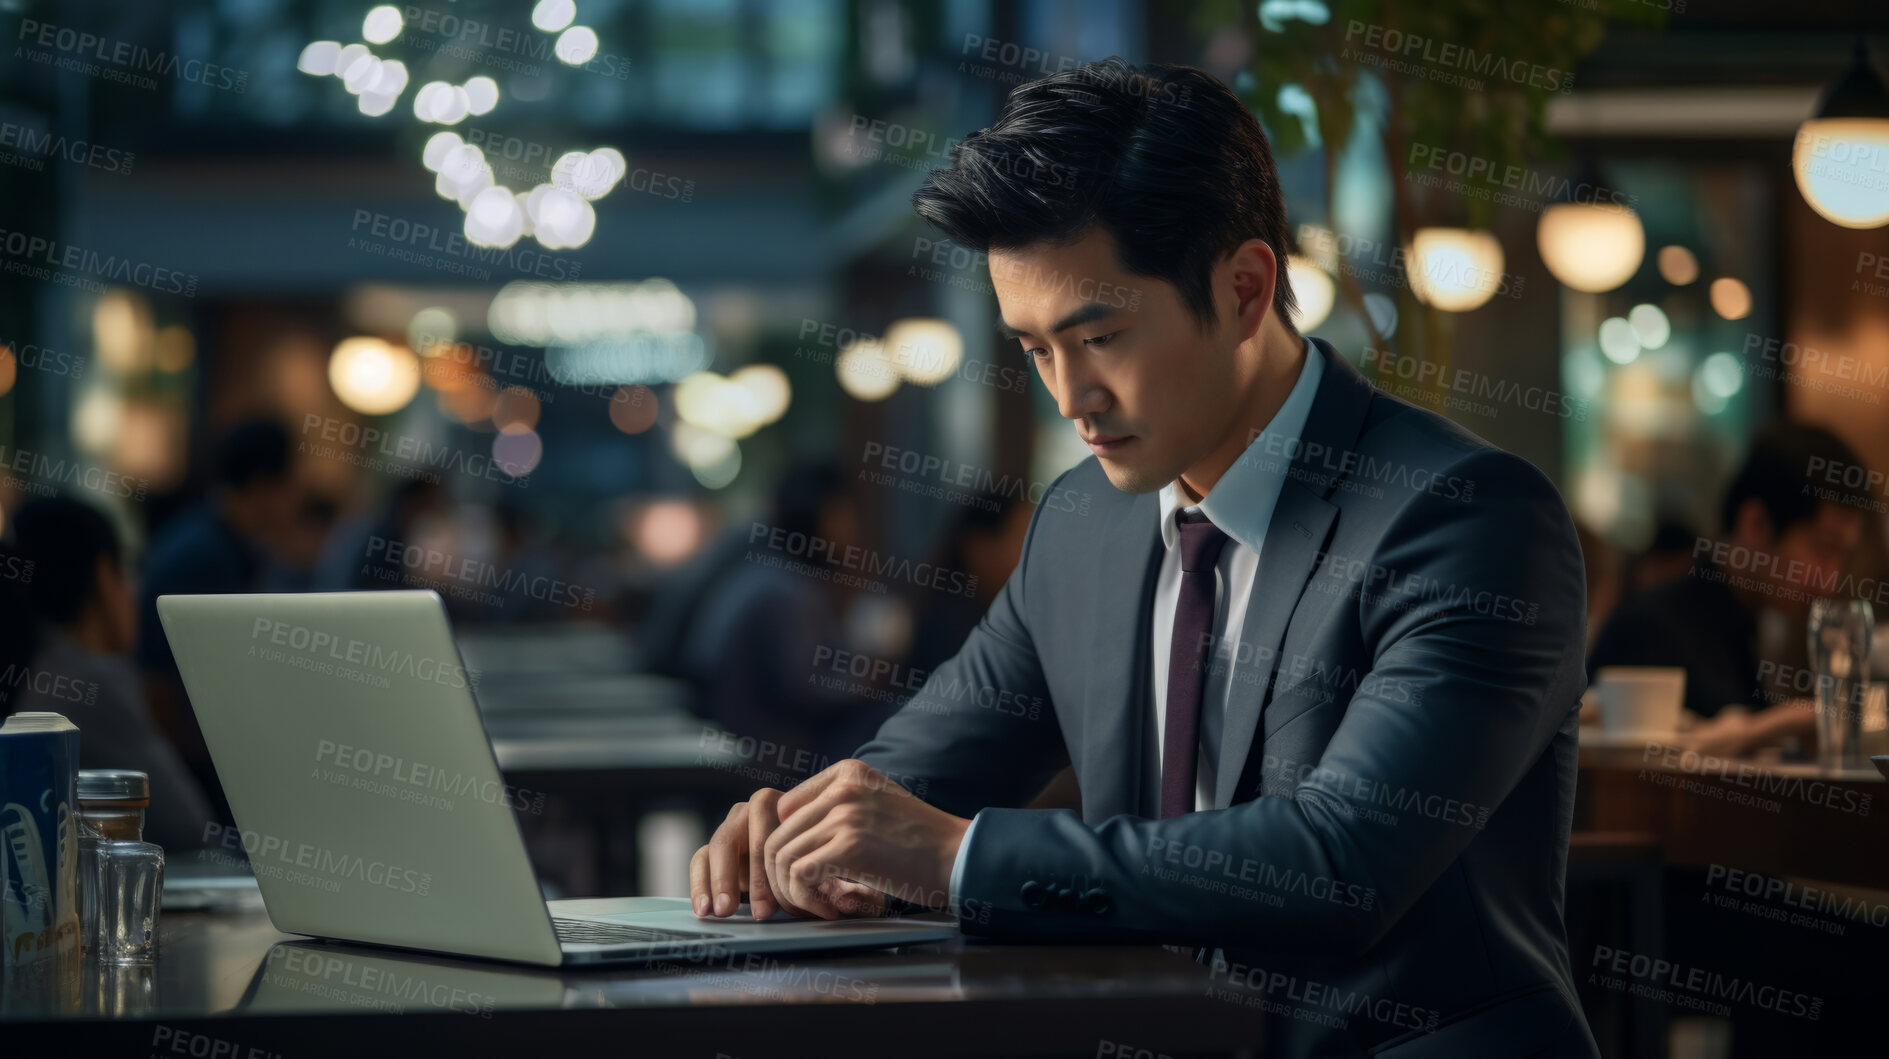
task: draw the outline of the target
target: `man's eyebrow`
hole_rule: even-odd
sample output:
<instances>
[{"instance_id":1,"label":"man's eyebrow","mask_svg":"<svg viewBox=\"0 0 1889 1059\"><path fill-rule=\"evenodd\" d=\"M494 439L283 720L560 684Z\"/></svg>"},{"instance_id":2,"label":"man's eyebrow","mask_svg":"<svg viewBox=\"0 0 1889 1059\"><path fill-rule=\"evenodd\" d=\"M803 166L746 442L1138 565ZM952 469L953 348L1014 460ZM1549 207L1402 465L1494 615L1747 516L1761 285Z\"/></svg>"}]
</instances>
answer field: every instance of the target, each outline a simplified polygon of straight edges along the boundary
<instances>
[{"instance_id":1,"label":"man's eyebrow","mask_svg":"<svg viewBox=\"0 0 1889 1059\"><path fill-rule=\"evenodd\" d=\"M1057 334L1079 325L1101 319L1115 312L1120 307L1105 303L1091 302L1083 305L1066 315L1050 329L1050 334ZM999 334L1006 339L1018 339L1029 333L1014 327L999 319L996 326Z\"/></svg>"}]
</instances>

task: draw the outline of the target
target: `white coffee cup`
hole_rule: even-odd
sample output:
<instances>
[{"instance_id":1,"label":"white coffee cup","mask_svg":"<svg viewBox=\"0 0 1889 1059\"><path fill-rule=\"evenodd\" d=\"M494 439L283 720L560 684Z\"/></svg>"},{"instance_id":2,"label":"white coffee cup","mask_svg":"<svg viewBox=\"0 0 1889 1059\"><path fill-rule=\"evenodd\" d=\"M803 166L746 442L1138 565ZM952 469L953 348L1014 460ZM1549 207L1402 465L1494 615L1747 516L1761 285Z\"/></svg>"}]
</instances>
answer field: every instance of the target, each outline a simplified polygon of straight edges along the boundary
<instances>
[{"instance_id":1,"label":"white coffee cup","mask_svg":"<svg viewBox=\"0 0 1889 1059\"><path fill-rule=\"evenodd\" d=\"M1685 671L1679 667L1635 666L1606 666L1596 673L1598 706L1603 730L1610 734L1655 737L1669 736L1676 732L1684 699Z\"/></svg>"}]
</instances>

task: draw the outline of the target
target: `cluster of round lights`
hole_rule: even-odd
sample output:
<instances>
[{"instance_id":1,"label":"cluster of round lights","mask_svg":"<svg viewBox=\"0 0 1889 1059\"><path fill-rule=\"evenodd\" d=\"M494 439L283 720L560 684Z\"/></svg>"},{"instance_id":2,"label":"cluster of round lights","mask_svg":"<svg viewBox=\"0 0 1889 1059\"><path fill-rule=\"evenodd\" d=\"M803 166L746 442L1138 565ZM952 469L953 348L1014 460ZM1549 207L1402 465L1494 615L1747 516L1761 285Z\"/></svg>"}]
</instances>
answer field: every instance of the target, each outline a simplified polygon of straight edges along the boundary
<instances>
[{"instance_id":1,"label":"cluster of round lights","mask_svg":"<svg viewBox=\"0 0 1889 1059\"><path fill-rule=\"evenodd\" d=\"M564 154L553 167L553 183L538 185L528 192L517 192L496 183L493 171L480 148L444 130L430 138L423 152L423 164L436 174L436 193L459 204L466 211L465 236L473 245L506 248L529 235L547 249L573 249L585 245L595 232L596 214L590 203L619 183L628 167L622 154L613 148Z\"/></svg>"},{"instance_id":2,"label":"cluster of round lights","mask_svg":"<svg viewBox=\"0 0 1889 1059\"><path fill-rule=\"evenodd\" d=\"M299 57L297 66L302 72L316 76L334 76L341 80L349 93L356 96L359 110L368 116L380 116L390 112L409 81L408 69L400 60L377 58L365 45L356 43L343 46L335 41L315 41L306 46Z\"/></svg>"},{"instance_id":3,"label":"cluster of round lights","mask_svg":"<svg viewBox=\"0 0 1889 1059\"><path fill-rule=\"evenodd\" d=\"M683 422L712 431L731 440L746 438L761 428L780 419L791 401L791 389L785 373L773 364L753 364L742 368L727 377L708 371L694 372L677 383L673 398L677 415Z\"/></svg>"},{"instance_id":4,"label":"cluster of round lights","mask_svg":"<svg viewBox=\"0 0 1889 1059\"><path fill-rule=\"evenodd\" d=\"M882 338L863 334L843 345L834 363L841 389L859 401L879 401L891 396L905 381L928 387L943 382L957 371L963 356L963 337L956 327L945 319L930 317L900 319L890 324Z\"/></svg>"},{"instance_id":5,"label":"cluster of round lights","mask_svg":"<svg viewBox=\"0 0 1889 1059\"><path fill-rule=\"evenodd\" d=\"M465 210L465 238L480 247L507 248L528 235L548 249L575 249L586 244L594 232L597 216L589 203L603 196L627 175L627 162L615 148L567 152L553 165L549 182L522 193L498 185L482 151L450 132L432 136L422 153L425 166L437 174L436 191ZM374 117L389 114L410 80L404 62L376 57L366 44L316 40L304 48L296 65L306 74L338 77L358 99L361 112ZM412 102L413 115L423 122L450 126L495 109L501 95L495 79L477 75L460 84L434 80L418 88ZM559 34L553 51L565 64L582 65L594 58L600 45L595 31L575 24L575 0L539 0L532 12L532 25L543 32ZM399 7L379 4L363 19L362 37L371 44L385 44L399 37L405 26Z\"/></svg>"},{"instance_id":6,"label":"cluster of round lights","mask_svg":"<svg viewBox=\"0 0 1889 1059\"><path fill-rule=\"evenodd\" d=\"M492 78L481 75L470 78L461 86L442 81L428 82L417 91L413 103L414 114L420 121L453 126L469 116L481 116L493 110L499 99L499 88Z\"/></svg>"}]
</instances>

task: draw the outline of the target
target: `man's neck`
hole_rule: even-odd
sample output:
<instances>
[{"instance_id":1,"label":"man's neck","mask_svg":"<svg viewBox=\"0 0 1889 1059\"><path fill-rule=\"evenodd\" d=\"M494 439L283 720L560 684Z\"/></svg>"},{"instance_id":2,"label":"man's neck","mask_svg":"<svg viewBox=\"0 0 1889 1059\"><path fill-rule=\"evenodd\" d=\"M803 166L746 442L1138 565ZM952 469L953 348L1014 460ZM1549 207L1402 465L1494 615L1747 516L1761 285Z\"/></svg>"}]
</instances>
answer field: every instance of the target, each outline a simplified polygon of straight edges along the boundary
<instances>
[{"instance_id":1,"label":"man's neck","mask_svg":"<svg viewBox=\"0 0 1889 1059\"><path fill-rule=\"evenodd\" d=\"M1307 340L1268 320L1251 341L1258 344L1258 364L1241 412L1236 418L1233 428L1209 454L1184 472L1177 482L1180 493L1189 505L1200 503L1261 431L1270 424L1287 400L1303 369L1308 345Z\"/></svg>"}]
</instances>

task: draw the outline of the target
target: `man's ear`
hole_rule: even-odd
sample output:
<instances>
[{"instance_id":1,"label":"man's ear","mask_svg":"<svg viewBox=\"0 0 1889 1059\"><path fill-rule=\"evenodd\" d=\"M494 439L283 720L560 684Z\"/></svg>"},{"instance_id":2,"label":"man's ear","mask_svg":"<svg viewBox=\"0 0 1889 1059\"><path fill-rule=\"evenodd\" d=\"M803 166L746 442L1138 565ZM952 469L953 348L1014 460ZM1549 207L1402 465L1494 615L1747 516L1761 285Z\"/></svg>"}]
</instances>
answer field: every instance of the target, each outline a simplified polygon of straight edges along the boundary
<instances>
[{"instance_id":1,"label":"man's ear","mask_svg":"<svg viewBox=\"0 0 1889 1059\"><path fill-rule=\"evenodd\" d=\"M1233 250L1227 259L1235 320L1235 332L1241 342L1253 337L1271 311L1279 269L1283 264L1263 239L1248 239Z\"/></svg>"}]
</instances>

